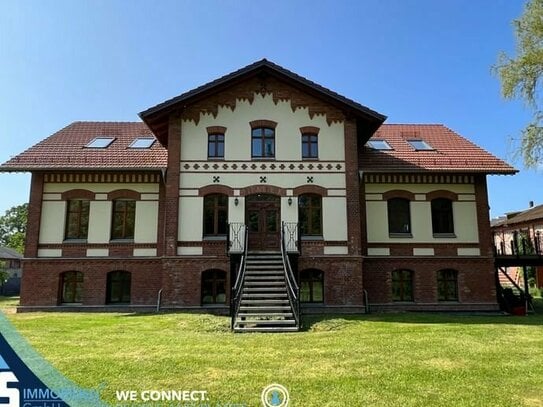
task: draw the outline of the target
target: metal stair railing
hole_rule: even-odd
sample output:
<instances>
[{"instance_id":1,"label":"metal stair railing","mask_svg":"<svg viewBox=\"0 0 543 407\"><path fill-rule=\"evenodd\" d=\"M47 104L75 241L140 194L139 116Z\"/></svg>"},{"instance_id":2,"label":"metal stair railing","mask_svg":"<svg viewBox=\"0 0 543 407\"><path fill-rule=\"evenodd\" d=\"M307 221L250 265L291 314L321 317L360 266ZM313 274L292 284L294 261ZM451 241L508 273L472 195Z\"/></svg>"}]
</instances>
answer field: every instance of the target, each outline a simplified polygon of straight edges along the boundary
<instances>
[{"instance_id":1,"label":"metal stair railing","mask_svg":"<svg viewBox=\"0 0 543 407\"><path fill-rule=\"evenodd\" d=\"M299 328L301 327L300 318L300 290L293 273L288 254L287 249L287 245L285 237L285 232L287 228L291 223L282 222L281 233L281 252L287 285L287 293L290 301L297 327Z\"/></svg>"},{"instance_id":2,"label":"metal stair railing","mask_svg":"<svg viewBox=\"0 0 543 407\"><path fill-rule=\"evenodd\" d=\"M248 244L247 246L248 236L248 229L246 225L243 225L243 232L244 236L243 243L243 254L242 254L237 274L235 283L231 290L230 312L231 318L231 329L234 330L235 320L240 308L242 293L243 283L245 276L246 266L247 252Z\"/></svg>"}]
</instances>

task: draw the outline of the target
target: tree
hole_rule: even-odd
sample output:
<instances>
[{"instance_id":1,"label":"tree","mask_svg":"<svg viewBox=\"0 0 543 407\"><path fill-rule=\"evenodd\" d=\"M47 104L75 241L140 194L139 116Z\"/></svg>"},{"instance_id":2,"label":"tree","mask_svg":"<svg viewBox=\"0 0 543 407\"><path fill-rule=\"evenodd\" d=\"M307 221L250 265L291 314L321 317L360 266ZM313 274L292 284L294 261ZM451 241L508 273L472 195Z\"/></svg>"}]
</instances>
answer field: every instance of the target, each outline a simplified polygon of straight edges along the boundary
<instances>
[{"instance_id":1,"label":"tree","mask_svg":"<svg viewBox=\"0 0 543 407\"><path fill-rule=\"evenodd\" d=\"M539 92L541 87L541 80L543 73L543 0L530 0L526 5L521 17L513 21L517 42L516 55L512 58L503 52L499 55L498 63L493 68L500 78L502 95L509 100L517 98L522 99L533 112L533 119L522 131L519 152L526 166L534 168L543 162L543 114L542 103Z\"/></svg>"},{"instance_id":2,"label":"tree","mask_svg":"<svg viewBox=\"0 0 543 407\"><path fill-rule=\"evenodd\" d=\"M23 253L24 251L25 238L28 212L28 204L22 204L24 205L15 206L7 210L4 215L0 217L0 245L3 246L9 247Z\"/></svg>"}]
</instances>

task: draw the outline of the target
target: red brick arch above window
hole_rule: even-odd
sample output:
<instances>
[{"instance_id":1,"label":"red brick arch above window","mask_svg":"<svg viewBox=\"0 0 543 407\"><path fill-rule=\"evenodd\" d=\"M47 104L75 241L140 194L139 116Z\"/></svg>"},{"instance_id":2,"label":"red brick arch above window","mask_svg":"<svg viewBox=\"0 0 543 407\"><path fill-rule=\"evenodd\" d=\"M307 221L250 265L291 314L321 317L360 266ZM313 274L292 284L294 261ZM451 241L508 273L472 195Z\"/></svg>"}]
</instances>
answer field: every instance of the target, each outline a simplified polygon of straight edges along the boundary
<instances>
[{"instance_id":1,"label":"red brick arch above window","mask_svg":"<svg viewBox=\"0 0 543 407\"><path fill-rule=\"evenodd\" d=\"M431 201L438 198L444 198L448 199L452 201L457 201L458 199L458 194L455 193L450 191L444 190L435 190L437 191L433 191L426 194L426 199L427 201Z\"/></svg>"},{"instance_id":2,"label":"red brick arch above window","mask_svg":"<svg viewBox=\"0 0 543 407\"><path fill-rule=\"evenodd\" d=\"M139 192L131 190L125 189L118 189L120 190L115 190L108 193L108 200L125 199L141 200L141 195Z\"/></svg>"},{"instance_id":3,"label":"red brick arch above window","mask_svg":"<svg viewBox=\"0 0 543 407\"><path fill-rule=\"evenodd\" d=\"M247 187L243 188L239 191L241 196L247 196L257 194L267 194L281 196L286 196L286 189L279 187L271 185L254 185Z\"/></svg>"},{"instance_id":4,"label":"red brick arch above window","mask_svg":"<svg viewBox=\"0 0 543 407\"><path fill-rule=\"evenodd\" d=\"M213 185L208 185L200 188L197 194L201 197L212 194L223 194L229 196L233 196L234 194L234 190L230 187L223 185L215 185L211 184Z\"/></svg>"},{"instance_id":5,"label":"red brick arch above window","mask_svg":"<svg viewBox=\"0 0 543 407\"><path fill-rule=\"evenodd\" d=\"M62 200L68 200L81 199L94 200L95 198L95 193L91 191L83 189L72 189L74 190L65 191L61 196Z\"/></svg>"},{"instance_id":6,"label":"red brick arch above window","mask_svg":"<svg viewBox=\"0 0 543 407\"><path fill-rule=\"evenodd\" d=\"M250 125L252 129L257 128L262 128L262 127L275 129L278 123L270 120L256 120L250 122Z\"/></svg>"},{"instance_id":7,"label":"red brick arch above window","mask_svg":"<svg viewBox=\"0 0 543 407\"><path fill-rule=\"evenodd\" d=\"M387 200L395 198L401 198L406 199L411 201L415 200L415 194L409 191L403 190L390 190L392 191L388 191L383 194L383 200Z\"/></svg>"},{"instance_id":8,"label":"red brick arch above window","mask_svg":"<svg viewBox=\"0 0 543 407\"><path fill-rule=\"evenodd\" d=\"M223 134L226 132L227 128L223 126L210 126L206 128L208 134Z\"/></svg>"},{"instance_id":9,"label":"red brick arch above window","mask_svg":"<svg viewBox=\"0 0 543 407\"><path fill-rule=\"evenodd\" d=\"M328 190L325 188L320 186L314 185L303 185L293 189L293 192L294 196L297 196L305 194L314 194L318 195L323 196L323 197L328 196Z\"/></svg>"},{"instance_id":10,"label":"red brick arch above window","mask_svg":"<svg viewBox=\"0 0 543 407\"><path fill-rule=\"evenodd\" d=\"M318 127L312 126L303 126L305 127L300 127L300 132L303 134L318 134L320 130Z\"/></svg>"}]
</instances>

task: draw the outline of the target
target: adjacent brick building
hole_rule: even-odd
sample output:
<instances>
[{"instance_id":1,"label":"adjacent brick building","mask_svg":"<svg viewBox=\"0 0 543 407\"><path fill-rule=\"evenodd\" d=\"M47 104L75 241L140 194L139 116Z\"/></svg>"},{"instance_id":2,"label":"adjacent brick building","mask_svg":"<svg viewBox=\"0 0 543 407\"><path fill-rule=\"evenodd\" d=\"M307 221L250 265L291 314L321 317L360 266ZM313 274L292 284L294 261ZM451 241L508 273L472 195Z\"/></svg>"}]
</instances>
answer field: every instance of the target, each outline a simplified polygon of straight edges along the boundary
<instances>
[{"instance_id":1,"label":"adjacent brick building","mask_svg":"<svg viewBox=\"0 0 543 407\"><path fill-rule=\"evenodd\" d=\"M264 59L140 113L143 123L75 122L0 166L1 171L27 171L32 173L28 227L20 310L49 309L142 309L155 307L160 292L163 309L211 309L226 312L236 268L230 255L243 239L239 232L247 226L249 251L279 251L280 230L288 230L292 239L301 241L292 259L306 312L363 312L367 301L374 310L404 309L431 310L497 310L486 182L486 174L514 174L515 169L442 125L406 124L382 124L387 117Z\"/></svg>"}]
</instances>

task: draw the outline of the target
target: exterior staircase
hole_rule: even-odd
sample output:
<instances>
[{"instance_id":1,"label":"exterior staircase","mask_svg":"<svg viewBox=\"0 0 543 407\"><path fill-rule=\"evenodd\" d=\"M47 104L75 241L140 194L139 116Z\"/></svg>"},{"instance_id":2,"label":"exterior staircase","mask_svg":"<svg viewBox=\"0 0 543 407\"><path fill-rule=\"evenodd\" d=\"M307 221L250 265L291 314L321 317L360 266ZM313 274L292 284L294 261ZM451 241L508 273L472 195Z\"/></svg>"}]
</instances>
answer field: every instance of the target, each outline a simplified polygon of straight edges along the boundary
<instances>
[{"instance_id":1,"label":"exterior staircase","mask_svg":"<svg viewBox=\"0 0 543 407\"><path fill-rule=\"evenodd\" d=\"M241 285L241 295L238 308L233 320L233 332L291 332L299 330L299 325L295 317L293 306L289 298L285 269L281 252L248 252L245 261L245 271Z\"/></svg>"}]
</instances>

